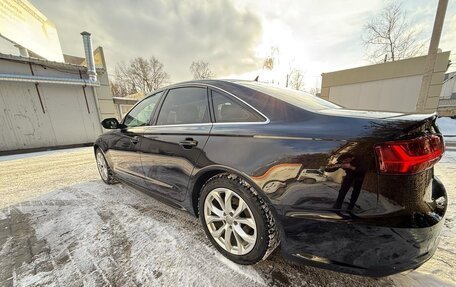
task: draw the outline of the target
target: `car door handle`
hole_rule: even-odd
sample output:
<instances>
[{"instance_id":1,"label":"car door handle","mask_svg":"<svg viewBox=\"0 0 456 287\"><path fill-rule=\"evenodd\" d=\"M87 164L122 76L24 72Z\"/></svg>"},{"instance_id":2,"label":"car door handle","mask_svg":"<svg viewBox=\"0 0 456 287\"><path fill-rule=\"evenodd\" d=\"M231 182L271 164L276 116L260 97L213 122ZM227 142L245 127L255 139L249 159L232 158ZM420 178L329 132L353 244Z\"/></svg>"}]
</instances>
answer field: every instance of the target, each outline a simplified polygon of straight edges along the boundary
<instances>
[{"instance_id":1,"label":"car door handle","mask_svg":"<svg viewBox=\"0 0 456 287\"><path fill-rule=\"evenodd\" d=\"M187 149L189 149L195 146L197 146L198 142L197 141L192 139L193 138L186 138L186 139L178 143L181 145L181 146Z\"/></svg>"},{"instance_id":2,"label":"car door handle","mask_svg":"<svg viewBox=\"0 0 456 287\"><path fill-rule=\"evenodd\" d=\"M131 143L136 144L139 142L139 138L137 136L133 136L135 137L130 138Z\"/></svg>"}]
</instances>

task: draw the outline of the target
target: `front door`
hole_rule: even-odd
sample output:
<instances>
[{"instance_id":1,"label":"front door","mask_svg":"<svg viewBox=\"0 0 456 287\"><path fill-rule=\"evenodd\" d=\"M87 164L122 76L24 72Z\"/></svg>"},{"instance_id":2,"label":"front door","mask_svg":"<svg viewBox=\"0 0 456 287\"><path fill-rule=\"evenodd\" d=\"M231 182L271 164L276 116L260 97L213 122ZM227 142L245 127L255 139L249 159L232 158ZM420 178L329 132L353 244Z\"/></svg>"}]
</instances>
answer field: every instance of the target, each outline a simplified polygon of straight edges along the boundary
<instances>
[{"instance_id":1,"label":"front door","mask_svg":"<svg viewBox=\"0 0 456 287\"><path fill-rule=\"evenodd\" d=\"M208 139L212 124L210 118L207 93L207 89L202 87L186 87L170 89L164 100L155 124L146 129L141 147L141 159L146 179L146 184L149 188L175 200L183 201L186 195L188 183L193 170L198 165L198 160Z\"/></svg>"},{"instance_id":2,"label":"front door","mask_svg":"<svg viewBox=\"0 0 456 287\"><path fill-rule=\"evenodd\" d=\"M160 99L161 93L158 93L144 99L131 109L123 121L124 128L120 129L114 133L108 153L113 164L113 169L117 176L120 178L145 187L144 176L144 171L142 167L139 151L144 137L144 133L152 118L155 110L155 106Z\"/></svg>"},{"instance_id":3,"label":"front door","mask_svg":"<svg viewBox=\"0 0 456 287\"><path fill-rule=\"evenodd\" d=\"M142 135L143 129L142 127L135 127L131 128L127 128L117 131L113 135L115 138L111 141L112 145L108 152L110 158L113 165L112 167L117 177L141 185L142 181L138 178L137 174L143 174L141 163L137 147L139 143L139 140Z\"/></svg>"}]
</instances>

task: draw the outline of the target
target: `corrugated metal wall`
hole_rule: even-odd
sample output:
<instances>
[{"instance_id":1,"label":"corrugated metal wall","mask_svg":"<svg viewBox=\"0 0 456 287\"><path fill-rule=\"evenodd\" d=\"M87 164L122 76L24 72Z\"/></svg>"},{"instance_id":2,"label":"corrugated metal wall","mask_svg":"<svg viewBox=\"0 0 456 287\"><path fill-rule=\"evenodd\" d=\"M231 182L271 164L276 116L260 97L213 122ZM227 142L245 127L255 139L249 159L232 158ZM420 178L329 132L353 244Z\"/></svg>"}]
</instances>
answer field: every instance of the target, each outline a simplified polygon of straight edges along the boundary
<instances>
[{"instance_id":1,"label":"corrugated metal wall","mask_svg":"<svg viewBox=\"0 0 456 287\"><path fill-rule=\"evenodd\" d=\"M39 96L35 84L18 82L0 82L0 152L6 151L79 144L93 142L102 131L93 88L86 87L84 96L83 87L57 84L38 84ZM30 74L29 64L7 61L0 61L0 72L3 73ZM41 66L33 67L41 75L68 77L67 73L56 70L46 69Z\"/></svg>"}]
</instances>

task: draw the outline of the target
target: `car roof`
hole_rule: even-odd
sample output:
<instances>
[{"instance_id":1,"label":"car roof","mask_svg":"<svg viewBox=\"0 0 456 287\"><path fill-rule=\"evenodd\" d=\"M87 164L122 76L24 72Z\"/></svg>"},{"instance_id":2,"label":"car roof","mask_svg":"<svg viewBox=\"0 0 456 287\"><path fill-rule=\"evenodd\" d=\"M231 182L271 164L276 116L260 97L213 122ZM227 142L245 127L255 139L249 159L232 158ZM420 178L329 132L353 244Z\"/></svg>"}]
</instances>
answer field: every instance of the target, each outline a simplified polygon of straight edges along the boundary
<instances>
[{"instance_id":1,"label":"car roof","mask_svg":"<svg viewBox=\"0 0 456 287\"><path fill-rule=\"evenodd\" d=\"M193 80L181 82L169 85L169 86L163 88L170 88L178 86L188 85L195 84L210 85L218 87L218 86L223 85L229 84L238 85L242 84L242 82L255 82L253 81L242 80L232 79L206 79L202 80Z\"/></svg>"},{"instance_id":2,"label":"car roof","mask_svg":"<svg viewBox=\"0 0 456 287\"><path fill-rule=\"evenodd\" d=\"M234 79L207 79L203 80L195 80L178 83L159 89L162 90L195 85L200 85L217 88L232 94L256 109L269 118L280 120L287 118L292 118L291 114L295 114L297 118L303 118L297 114L299 113L312 111L313 112L325 109L340 108L339 106L312 95L304 92L265 83L253 81ZM284 104L279 104L280 101Z\"/></svg>"}]
</instances>

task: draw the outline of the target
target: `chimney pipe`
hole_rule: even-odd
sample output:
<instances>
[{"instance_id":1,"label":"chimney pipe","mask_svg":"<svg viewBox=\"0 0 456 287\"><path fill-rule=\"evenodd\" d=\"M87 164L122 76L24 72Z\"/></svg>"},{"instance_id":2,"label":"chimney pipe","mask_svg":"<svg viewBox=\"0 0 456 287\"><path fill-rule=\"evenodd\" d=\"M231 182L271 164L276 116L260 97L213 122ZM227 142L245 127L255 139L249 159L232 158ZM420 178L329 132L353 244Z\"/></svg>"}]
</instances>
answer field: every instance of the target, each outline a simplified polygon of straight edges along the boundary
<instances>
[{"instance_id":1,"label":"chimney pipe","mask_svg":"<svg viewBox=\"0 0 456 287\"><path fill-rule=\"evenodd\" d=\"M94 82L98 81L97 80L97 76L94 59L93 52L91 36L91 34L85 31L81 33L81 34L83 38L83 43L85 52L87 67L87 73L89 77L89 81Z\"/></svg>"}]
</instances>

